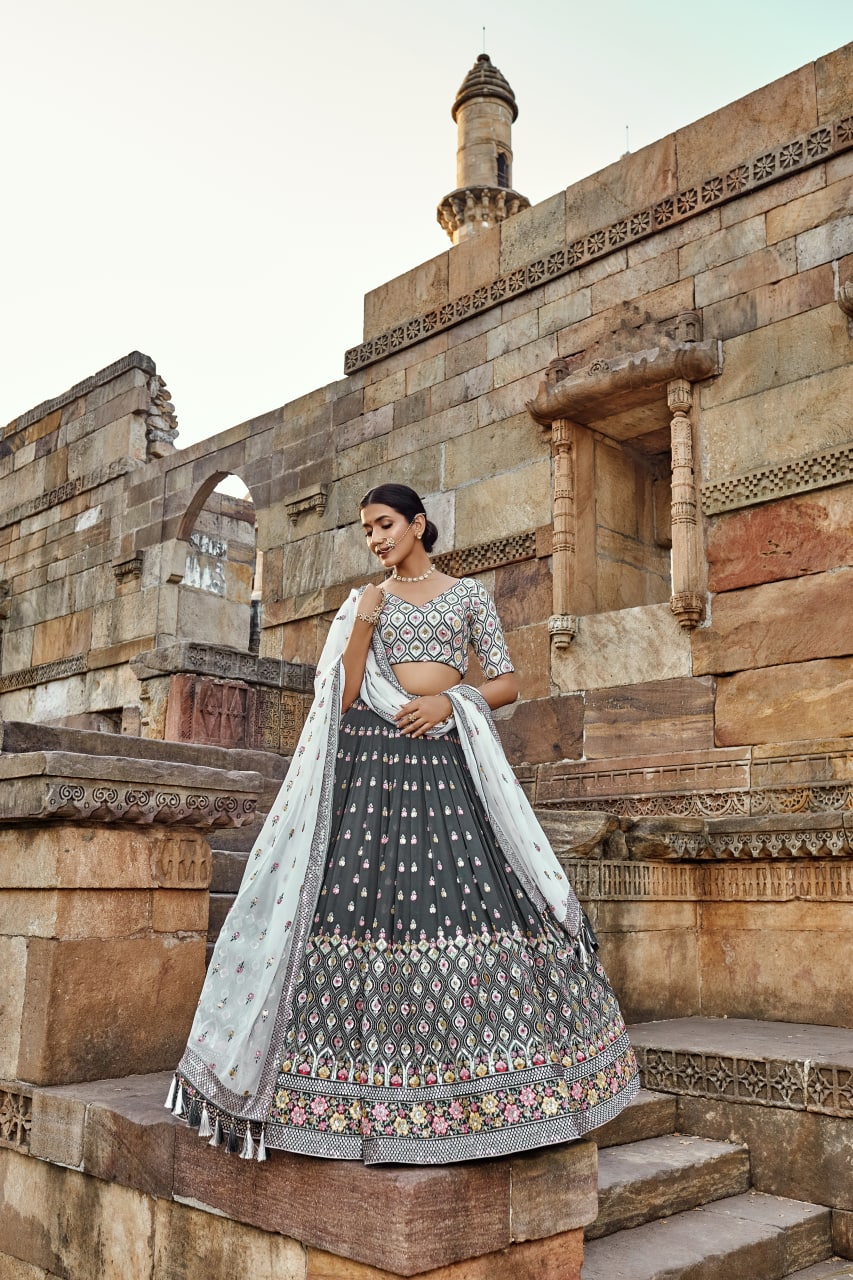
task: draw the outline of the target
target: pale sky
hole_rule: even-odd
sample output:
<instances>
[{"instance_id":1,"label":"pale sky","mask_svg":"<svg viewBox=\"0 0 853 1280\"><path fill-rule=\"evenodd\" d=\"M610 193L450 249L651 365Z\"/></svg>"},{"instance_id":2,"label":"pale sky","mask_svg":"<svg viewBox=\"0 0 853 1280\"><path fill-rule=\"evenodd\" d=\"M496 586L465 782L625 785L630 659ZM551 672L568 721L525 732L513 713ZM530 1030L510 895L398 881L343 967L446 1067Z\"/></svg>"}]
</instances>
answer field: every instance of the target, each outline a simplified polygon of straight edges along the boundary
<instances>
[{"instance_id":1,"label":"pale sky","mask_svg":"<svg viewBox=\"0 0 853 1280\"><path fill-rule=\"evenodd\" d=\"M361 340L363 293L447 248L450 242L435 220L435 205L455 184L456 130L449 113L457 88L483 46L514 88L520 109L513 132L514 186L535 203L619 158L628 143L633 151L853 39L851 0L717 0L713 5L660 0L582 4L574 0L374 0L303 3L296 0L74 0L5 0L0 7L0 154L3 182L0 217L0 424L137 348L154 358L174 397L184 446L343 376L344 351Z\"/></svg>"}]
</instances>

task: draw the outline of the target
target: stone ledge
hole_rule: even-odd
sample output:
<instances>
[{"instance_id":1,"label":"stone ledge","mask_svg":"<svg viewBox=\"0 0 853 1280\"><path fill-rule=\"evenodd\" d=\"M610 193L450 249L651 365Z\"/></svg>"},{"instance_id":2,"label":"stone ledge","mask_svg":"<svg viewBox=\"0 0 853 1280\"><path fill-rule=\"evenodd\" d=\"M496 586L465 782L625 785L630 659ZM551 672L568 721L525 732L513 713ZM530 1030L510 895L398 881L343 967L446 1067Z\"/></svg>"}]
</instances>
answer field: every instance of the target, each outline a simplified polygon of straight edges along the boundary
<instances>
[{"instance_id":1,"label":"stone ledge","mask_svg":"<svg viewBox=\"0 0 853 1280\"><path fill-rule=\"evenodd\" d=\"M148 650L135 657L131 663L132 669L140 680L163 674L184 673L207 675L224 680L236 680L300 692L309 693L313 691L314 668L307 664L286 662L266 657L261 657L233 648L190 642L183 642Z\"/></svg>"},{"instance_id":2,"label":"stone ledge","mask_svg":"<svg viewBox=\"0 0 853 1280\"><path fill-rule=\"evenodd\" d=\"M183 1201L267 1231L290 1236L309 1248L324 1250L397 1275L409 1276L500 1253L524 1242L571 1240L597 1214L597 1160L595 1143L583 1141L500 1159L426 1168L402 1166L367 1167L355 1162L325 1161L273 1151L265 1164L246 1162L211 1149L163 1108L171 1074L160 1074L34 1090L30 1155L160 1197Z\"/></svg>"},{"instance_id":3,"label":"stone ledge","mask_svg":"<svg viewBox=\"0 0 853 1280\"><path fill-rule=\"evenodd\" d=\"M632 1025L628 1030L638 1055L644 1087L658 1091L853 1119L853 1030L808 1024L697 1017Z\"/></svg>"}]
</instances>

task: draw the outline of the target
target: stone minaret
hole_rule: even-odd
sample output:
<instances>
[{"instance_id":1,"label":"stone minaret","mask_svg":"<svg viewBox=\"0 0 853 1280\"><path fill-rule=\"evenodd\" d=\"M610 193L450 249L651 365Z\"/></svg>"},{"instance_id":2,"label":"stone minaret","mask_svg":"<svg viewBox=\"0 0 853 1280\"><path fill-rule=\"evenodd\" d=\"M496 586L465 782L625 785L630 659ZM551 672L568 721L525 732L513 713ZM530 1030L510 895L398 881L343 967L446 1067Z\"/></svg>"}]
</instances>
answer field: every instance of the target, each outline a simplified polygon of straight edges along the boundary
<instances>
[{"instance_id":1,"label":"stone minaret","mask_svg":"<svg viewBox=\"0 0 853 1280\"><path fill-rule=\"evenodd\" d=\"M455 244L493 226L529 205L528 199L512 189L512 162L511 127L518 113L515 96L507 80L484 52L478 58L459 89L452 110L458 133L457 162L457 188L445 197L438 206L437 219Z\"/></svg>"}]
</instances>

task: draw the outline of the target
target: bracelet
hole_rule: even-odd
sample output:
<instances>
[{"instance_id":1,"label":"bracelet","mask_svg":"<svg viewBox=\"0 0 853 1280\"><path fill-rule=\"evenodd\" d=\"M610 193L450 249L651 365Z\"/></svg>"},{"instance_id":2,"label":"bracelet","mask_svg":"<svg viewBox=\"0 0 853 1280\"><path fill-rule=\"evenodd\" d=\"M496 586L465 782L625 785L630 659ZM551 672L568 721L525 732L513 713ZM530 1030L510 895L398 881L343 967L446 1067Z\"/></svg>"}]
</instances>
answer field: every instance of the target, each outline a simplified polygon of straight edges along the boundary
<instances>
[{"instance_id":1,"label":"bracelet","mask_svg":"<svg viewBox=\"0 0 853 1280\"><path fill-rule=\"evenodd\" d=\"M360 611L356 613L356 619L364 622L370 625L375 626L379 619L382 610L383 604L380 604L372 614L365 614Z\"/></svg>"}]
</instances>

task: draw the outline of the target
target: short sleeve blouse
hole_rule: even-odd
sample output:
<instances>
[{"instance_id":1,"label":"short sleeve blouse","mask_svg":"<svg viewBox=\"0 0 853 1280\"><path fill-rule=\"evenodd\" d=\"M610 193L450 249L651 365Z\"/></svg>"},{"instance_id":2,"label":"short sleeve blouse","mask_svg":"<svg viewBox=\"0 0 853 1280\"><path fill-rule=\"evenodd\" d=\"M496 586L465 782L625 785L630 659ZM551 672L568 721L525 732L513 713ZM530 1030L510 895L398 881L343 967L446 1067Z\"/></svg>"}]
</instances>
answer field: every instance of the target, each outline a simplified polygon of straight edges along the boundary
<instances>
[{"instance_id":1,"label":"short sleeve blouse","mask_svg":"<svg viewBox=\"0 0 853 1280\"><path fill-rule=\"evenodd\" d=\"M477 579L462 578L432 600L422 604L413 604L388 591L379 618L379 632L390 663L437 661L453 667L464 676L467 671L469 646L473 648L488 679L513 671L502 628L491 596Z\"/></svg>"}]
</instances>

